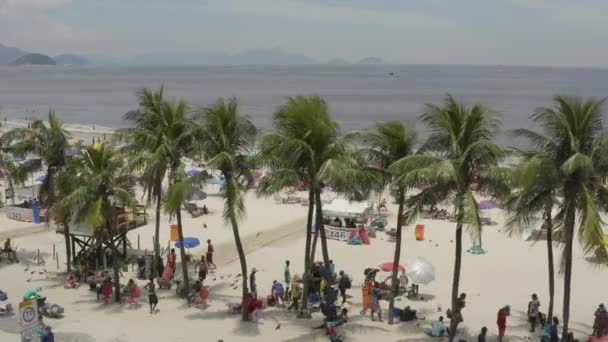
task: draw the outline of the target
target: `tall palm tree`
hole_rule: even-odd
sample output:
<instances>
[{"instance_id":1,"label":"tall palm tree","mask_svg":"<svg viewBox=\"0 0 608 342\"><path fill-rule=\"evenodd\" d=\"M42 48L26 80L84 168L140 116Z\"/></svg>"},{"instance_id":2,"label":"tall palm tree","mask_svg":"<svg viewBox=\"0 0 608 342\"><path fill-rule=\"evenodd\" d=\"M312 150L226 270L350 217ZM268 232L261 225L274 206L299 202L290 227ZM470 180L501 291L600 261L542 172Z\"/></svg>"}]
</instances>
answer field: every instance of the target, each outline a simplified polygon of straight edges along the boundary
<instances>
[{"instance_id":1,"label":"tall palm tree","mask_svg":"<svg viewBox=\"0 0 608 342\"><path fill-rule=\"evenodd\" d=\"M10 142L7 148L12 154L20 156L34 155L40 158L32 160L28 163L23 164L23 167L31 169L40 169L46 165L46 174L40 190L40 200L42 205L51 208L55 203L56 192L55 183L55 177L66 164L67 160L65 152L69 147L69 134L63 127L62 121L56 116L54 111L50 110L48 114L48 123L41 120L34 121L29 128L16 128L11 130L5 134L4 139ZM49 219L49 215L47 215L47 222Z\"/></svg>"},{"instance_id":2,"label":"tall palm tree","mask_svg":"<svg viewBox=\"0 0 608 342\"><path fill-rule=\"evenodd\" d=\"M397 181L402 182L410 186L423 186L421 192L408 198L405 205L409 207L406 213L407 222L410 222L418 216L425 205L436 202L440 198L452 198L456 216L454 271L452 289L452 311L456 311L458 301L462 258L462 242L463 228L466 224L474 237L479 238L482 226L478 204L471 185L477 182L477 191L484 193L492 191L499 179L493 168L506 152L494 142L494 134L498 127L499 122L491 110L479 104L469 106L459 103L453 96L447 95L442 106L428 105L421 119L430 130L430 135L424 144L419 148L419 154L404 158L392 165L390 169L397 174L401 174ZM451 319L450 341L453 341L459 323L457 319Z\"/></svg>"},{"instance_id":3,"label":"tall palm tree","mask_svg":"<svg viewBox=\"0 0 608 342\"><path fill-rule=\"evenodd\" d=\"M149 199L156 201L155 231L154 241L155 263L161 259L160 252L160 219L163 200L163 183L170 163L171 153L167 140L169 125L169 121L165 120L163 111L166 107L164 97L164 89L162 85L158 90L142 89L137 92L137 96L139 104L139 109L127 113L124 117L126 121L133 123L135 127L120 129L114 134L114 138L119 142L127 143L122 148L128 155L137 171L142 171L141 180Z\"/></svg>"},{"instance_id":4,"label":"tall palm tree","mask_svg":"<svg viewBox=\"0 0 608 342\"><path fill-rule=\"evenodd\" d=\"M196 126L190 113L190 108L186 102L182 101L175 101L171 102L165 101L162 105L162 119L158 123L164 127L161 128L162 136L162 146L158 153L160 155L166 155L168 158L169 181L170 187L175 187L185 178L182 158L191 155L197 147L195 141ZM181 215L181 205L173 209L170 204L167 209L171 212L173 210L175 214L178 227L178 236L180 243L180 254L185 292L189 293L189 278L188 273L187 258L183 241L183 229ZM154 174L158 176L160 172L154 169ZM159 169L165 166L159 165Z\"/></svg>"},{"instance_id":5,"label":"tall palm tree","mask_svg":"<svg viewBox=\"0 0 608 342\"><path fill-rule=\"evenodd\" d=\"M383 182L382 187L384 188L395 180L399 179L400 174L394 174L389 171L390 166L402 159L412 155L416 138L414 132L407 127L404 123L397 121L376 124L373 130L354 135L354 137L360 137L365 145L361 150L369 162L384 171L383 177L377 178ZM398 203L396 239L392 273L392 294L389 298L389 312L392 312L394 305L394 299L399 287L398 280L398 266L400 262L402 239L402 234L403 218L405 206L406 184L402 181L393 183L396 204ZM393 325L393 315L389 315L388 323Z\"/></svg>"},{"instance_id":6,"label":"tall palm tree","mask_svg":"<svg viewBox=\"0 0 608 342\"><path fill-rule=\"evenodd\" d=\"M257 130L250 120L239 111L236 99L232 98L228 100L220 99L211 107L200 109L198 121L200 128L197 135L200 151L208 162L209 167L220 171L225 179L225 184L222 193L225 203L223 214L224 219L231 224L241 267L242 289L242 320L248 320L247 307L247 299L248 291L247 282L248 276L246 258L240 236L238 222L245 214L244 195L253 179L247 156L253 149Z\"/></svg>"},{"instance_id":7,"label":"tall palm tree","mask_svg":"<svg viewBox=\"0 0 608 342\"><path fill-rule=\"evenodd\" d=\"M113 148L99 144L87 148L82 158L76 159L74 167L77 172L73 177L77 187L69 194L56 203L52 210L59 216L70 222L69 216L76 222L88 224L96 229L97 238L110 242L113 256L114 281L115 299L119 303L121 294L119 271L120 265L118 247L111 243L112 239L118 234L115 218L115 209L112 203L119 203L134 210L136 203L133 193L133 179L127 171L122 158Z\"/></svg>"},{"instance_id":8,"label":"tall palm tree","mask_svg":"<svg viewBox=\"0 0 608 342\"><path fill-rule=\"evenodd\" d=\"M322 170L338 155L342 156L344 151L344 142L338 142L338 124L332 120L326 103L319 95L288 97L283 105L273 114L273 131L264 135L261 139L260 144L259 162L271 170L260 182L259 192L266 194L276 193L297 182L307 183L309 193L305 251L304 256L305 274L310 275L316 249L317 238L320 234L324 263L329 264L329 258L323 221L321 194L323 183L321 178ZM302 312L306 312L307 304L307 299L304 295L302 303ZM304 285L304 293L307 293L310 282L305 278ZM313 215L316 217L314 239L312 237Z\"/></svg>"},{"instance_id":9,"label":"tall palm tree","mask_svg":"<svg viewBox=\"0 0 608 342\"><path fill-rule=\"evenodd\" d=\"M547 315L547 320L551 321L553 316L555 284L555 277L553 247L553 234L555 227L553 213L553 207L559 202L560 174L559 166L543 155L544 151L534 150L521 153L522 160L513 170L513 190L505 202L505 207L509 210L510 216L507 222L507 229L510 233L517 232L521 234L523 230L538 221L539 215L542 220L543 229L546 233L548 274L549 301Z\"/></svg>"},{"instance_id":10,"label":"tall palm tree","mask_svg":"<svg viewBox=\"0 0 608 342\"><path fill-rule=\"evenodd\" d=\"M580 215L578 233L587 253L593 253L604 262L608 257L607 247L604 243L603 222L599 212L608 210L608 189L604 186L608 173L608 134L604 133L606 99L599 100L562 96L554 96L552 107L537 109L531 118L541 128L542 133L526 129L518 129L518 134L527 138L534 149L542 152L541 157L550 170L554 168L559 171L559 184L557 188L559 197L558 212L555 216L555 220L563 229L565 240L562 262L564 277L563 328L562 336L567 336L569 329L573 241L576 230L576 214ZM529 179L535 178L533 174Z\"/></svg>"}]
</instances>

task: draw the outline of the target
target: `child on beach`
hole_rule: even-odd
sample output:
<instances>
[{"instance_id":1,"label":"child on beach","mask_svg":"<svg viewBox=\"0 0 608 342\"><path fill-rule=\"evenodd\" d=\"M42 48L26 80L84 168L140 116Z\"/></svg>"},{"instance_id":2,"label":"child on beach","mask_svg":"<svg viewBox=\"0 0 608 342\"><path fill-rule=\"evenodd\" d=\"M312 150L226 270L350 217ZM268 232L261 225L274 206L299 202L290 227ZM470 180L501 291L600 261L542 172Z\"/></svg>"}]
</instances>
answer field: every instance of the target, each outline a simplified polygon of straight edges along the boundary
<instances>
[{"instance_id":1,"label":"child on beach","mask_svg":"<svg viewBox=\"0 0 608 342\"><path fill-rule=\"evenodd\" d=\"M499 310L497 314L497 324L499 333L498 340L500 342L502 342L506 331L507 317L510 316L510 306L508 305Z\"/></svg>"}]
</instances>

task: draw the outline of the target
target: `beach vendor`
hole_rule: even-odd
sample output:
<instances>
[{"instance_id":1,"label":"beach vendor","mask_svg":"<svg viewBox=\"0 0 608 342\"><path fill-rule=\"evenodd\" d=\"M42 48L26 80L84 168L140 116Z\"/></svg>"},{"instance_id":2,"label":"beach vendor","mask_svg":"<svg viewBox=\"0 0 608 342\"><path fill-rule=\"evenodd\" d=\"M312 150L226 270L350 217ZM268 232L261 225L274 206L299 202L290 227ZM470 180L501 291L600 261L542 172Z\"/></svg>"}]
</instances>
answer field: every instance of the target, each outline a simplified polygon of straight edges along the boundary
<instances>
[{"instance_id":1,"label":"beach vendor","mask_svg":"<svg viewBox=\"0 0 608 342\"><path fill-rule=\"evenodd\" d=\"M168 267L171 271L172 276L173 275L175 274L176 266L176 256L175 249L172 248L169 253L167 259L167 269Z\"/></svg>"}]
</instances>

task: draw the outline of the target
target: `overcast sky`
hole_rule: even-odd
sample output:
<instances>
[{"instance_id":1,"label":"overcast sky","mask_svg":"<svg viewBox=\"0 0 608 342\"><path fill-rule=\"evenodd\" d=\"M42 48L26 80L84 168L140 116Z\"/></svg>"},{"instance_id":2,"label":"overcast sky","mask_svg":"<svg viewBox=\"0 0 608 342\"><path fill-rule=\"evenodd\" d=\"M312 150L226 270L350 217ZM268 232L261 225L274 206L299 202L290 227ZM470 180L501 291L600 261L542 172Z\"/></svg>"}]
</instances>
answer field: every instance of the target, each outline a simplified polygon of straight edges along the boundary
<instances>
[{"instance_id":1,"label":"overcast sky","mask_svg":"<svg viewBox=\"0 0 608 342\"><path fill-rule=\"evenodd\" d=\"M484 64L608 66L608 0L0 0L0 43L28 50L49 53L71 52L111 56L124 56L163 50L189 51L207 49L233 53L248 48L282 48L323 60L338 57L353 59L374 55L395 63Z\"/></svg>"}]
</instances>

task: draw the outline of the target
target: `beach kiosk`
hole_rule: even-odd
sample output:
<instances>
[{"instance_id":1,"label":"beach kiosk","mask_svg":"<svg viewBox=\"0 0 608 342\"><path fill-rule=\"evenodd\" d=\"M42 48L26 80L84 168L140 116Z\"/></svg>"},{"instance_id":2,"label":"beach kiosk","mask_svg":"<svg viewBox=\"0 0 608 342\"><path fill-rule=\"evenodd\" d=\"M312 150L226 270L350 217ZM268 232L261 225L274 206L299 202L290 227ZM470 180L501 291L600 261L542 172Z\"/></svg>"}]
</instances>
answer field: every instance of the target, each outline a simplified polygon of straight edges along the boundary
<instances>
[{"instance_id":1,"label":"beach kiosk","mask_svg":"<svg viewBox=\"0 0 608 342\"><path fill-rule=\"evenodd\" d=\"M373 206L370 202L364 201L352 201L342 198L337 198L328 203L323 206L324 225L327 238L342 241L347 241L358 235L365 244L369 243L366 230L370 223L372 215Z\"/></svg>"}]
</instances>

